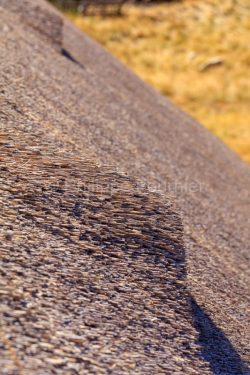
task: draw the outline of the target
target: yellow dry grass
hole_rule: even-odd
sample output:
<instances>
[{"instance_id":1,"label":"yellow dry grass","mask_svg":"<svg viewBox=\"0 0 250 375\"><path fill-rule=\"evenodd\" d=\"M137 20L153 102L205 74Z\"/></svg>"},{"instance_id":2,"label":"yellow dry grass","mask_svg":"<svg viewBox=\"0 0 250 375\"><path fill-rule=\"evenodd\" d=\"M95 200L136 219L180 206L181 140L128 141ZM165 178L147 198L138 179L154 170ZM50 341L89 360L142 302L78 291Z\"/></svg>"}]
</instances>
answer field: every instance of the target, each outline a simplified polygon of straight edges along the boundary
<instances>
[{"instance_id":1,"label":"yellow dry grass","mask_svg":"<svg viewBox=\"0 0 250 375\"><path fill-rule=\"evenodd\" d=\"M68 15L78 27L87 33L98 41L133 70L142 78L166 95L201 122L240 155L246 161L250 162L250 113L249 109L250 97L250 77L249 73L250 63L250 7L249 0L224 0L220 2L216 0L186 1L182 2L145 6L128 5L124 9L122 17L94 15L84 16L68 12ZM217 64L209 66L209 62L217 59Z\"/></svg>"}]
</instances>

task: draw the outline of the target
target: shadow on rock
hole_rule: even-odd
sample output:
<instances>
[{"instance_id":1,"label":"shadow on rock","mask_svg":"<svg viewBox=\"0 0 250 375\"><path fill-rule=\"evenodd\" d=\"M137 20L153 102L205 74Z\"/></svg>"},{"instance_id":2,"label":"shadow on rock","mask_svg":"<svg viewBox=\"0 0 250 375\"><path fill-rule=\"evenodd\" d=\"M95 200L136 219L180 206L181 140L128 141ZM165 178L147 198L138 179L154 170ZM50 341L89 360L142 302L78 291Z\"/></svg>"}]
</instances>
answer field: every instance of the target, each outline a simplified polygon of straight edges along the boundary
<instances>
[{"instance_id":1,"label":"shadow on rock","mask_svg":"<svg viewBox=\"0 0 250 375\"><path fill-rule=\"evenodd\" d=\"M214 375L249 375L250 371L249 367L244 362L233 346L225 335L222 330L217 327L211 319L199 306L192 296L191 301L194 325L199 333L199 343L201 347L201 354L204 360L208 362Z\"/></svg>"}]
</instances>

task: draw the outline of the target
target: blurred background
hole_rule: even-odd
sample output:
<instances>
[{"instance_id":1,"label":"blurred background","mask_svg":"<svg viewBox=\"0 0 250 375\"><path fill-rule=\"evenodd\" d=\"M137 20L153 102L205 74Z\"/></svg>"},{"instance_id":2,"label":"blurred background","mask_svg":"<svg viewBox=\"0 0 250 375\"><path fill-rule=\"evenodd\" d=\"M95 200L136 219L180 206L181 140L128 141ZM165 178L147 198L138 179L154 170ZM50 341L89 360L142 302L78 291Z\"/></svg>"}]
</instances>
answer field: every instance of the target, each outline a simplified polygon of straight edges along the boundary
<instances>
[{"instance_id":1,"label":"blurred background","mask_svg":"<svg viewBox=\"0 0 250 375\"><path fill-rule=\"evenodd\" d=\"M250 162L250 13L250 0L212 0L152 1L139 1L133 2L121 0L52 0L51 2L58 6L75 25L95 39L142 78L198 120L220 138L244 160Z\"/></svg>"}]
</instances>

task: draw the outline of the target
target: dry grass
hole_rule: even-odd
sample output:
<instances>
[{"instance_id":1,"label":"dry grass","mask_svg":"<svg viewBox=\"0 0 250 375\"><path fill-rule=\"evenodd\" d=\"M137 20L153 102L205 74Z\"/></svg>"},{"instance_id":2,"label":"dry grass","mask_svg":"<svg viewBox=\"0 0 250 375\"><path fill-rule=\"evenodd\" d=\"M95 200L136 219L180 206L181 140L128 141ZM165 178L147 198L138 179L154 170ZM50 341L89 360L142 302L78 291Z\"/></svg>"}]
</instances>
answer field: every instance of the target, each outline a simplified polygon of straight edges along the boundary
<instances>
[{"instance_id":1,"label":"dry grass","mask_svg":"<svg viewBox=\"0 0 250 375\"><path fill-rule=\"evenodd\" d=\"M75 24L97 40L116 56L128 65L140 76L159 90L199 120L246 160L250 163L250 118L249 105L250 101L249 78L250 54L249 42L250 38L250 9L248 0L225 0L220 3L216 0L189 1L182 3L163 4L145 7L131 5L124 8L123 17L101 16L90 16L84 17L71 13L67 13ZM213 57L219 57L223 63L204 69L204 65Z\"/></svg>"}]
</instances>

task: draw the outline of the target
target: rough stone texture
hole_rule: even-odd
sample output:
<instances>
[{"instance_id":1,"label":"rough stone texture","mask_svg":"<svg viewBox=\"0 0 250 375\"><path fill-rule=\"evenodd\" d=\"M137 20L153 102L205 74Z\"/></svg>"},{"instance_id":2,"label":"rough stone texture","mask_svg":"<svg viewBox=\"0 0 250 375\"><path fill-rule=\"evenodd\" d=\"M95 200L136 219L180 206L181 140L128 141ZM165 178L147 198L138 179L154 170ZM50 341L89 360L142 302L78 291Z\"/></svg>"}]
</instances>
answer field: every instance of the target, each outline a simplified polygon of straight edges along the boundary
<instances>
[{"instance_id":1,"label":"rough stone texture","mask_svg":"<svg viewBox=\"0 0 250 375\"><path fill-rule=\"evenodd\" d=\"M1 190L14 199L4 200L2 220L3 270L9 265L9 273L4 273L2 291L5 302L2 323L3 340L1 365L8 375L22 370L32 374L45 373L124 373L205 374L232 375L250 374L242 359L249 363L249 253L250 169L219 141L194 121L141 81L92 41L64 20L62 49L56 49L37 32L31 33L26 21L1 0L4 7L0 12L1 94L2 98L1 113L2 138L1 163L6 170L1 173ZM17 302L18 314L26 313L27 309L15 295L10 279L22 286L38 317L36 324L46 324L43 342L32 318L11 316ZM115 285L126 284L131 289L138 285L137 293L113 291L110 278L101 298L97 291L107 274L114 275ZM74 351L73 362L77 362L76 352L89 363L79 362L73 370L66 369L70 361L59 363L64 358L67 345ZM83 306L89 316L98 321L98 328L90 327L87 332L81 310ZM82 195L81 187L89 184L88 176L99 182L87 198ZM120 309L128 299L132 302L125 314L138 322L138 326L131 328ZM69 338L60 339L62 332L84 336L84 344L72 343ZM62 281L60 275L69 272L70 280L77 276L70 293L66 280ZM109 207L100 202L97 192L105 193L108 185ZM64 194L58 192L59 175L66 179L67 188ZM72 215L76 231L71 234L65 226ZM118 301L114 312L112 302L104 300L113 292ZM63 329L64 314L71 316L72 326ZM145 229L151 228L145 243L138 240ZM82 205L76 205L82 200L88 223L81 222ZM186 264L184 258L179 214L182 218ZM144 276L130 275L130 269L141 269ZM147 328L143 327L143 319L158 322ZM148 311L144 306L156 300L154 311ZM42 189L48 189L49 208L44 199ZM37 348L40 341L53 346L49 349ZM154 261L160 253L159 242L164 244L163 251L165 255ZM42 295L32 297L32 289L42 289ZM139 257L133 256L133 246L140 248ZM112 254L120 254L118 260L106 254L110 248ZM180 261L172 260L171 245ZM79 292L81 277L87 290ZM131 211L133 220L122 225L119 220L130 219ZM104 232L119 242L102 237ZM89 235L81 237L82 225ZM49 8L39 0L40 10ZM124 234L135 231L132 240ZM95 250L104 259L95 260ZM14 175L20 175L21 183L15 182ZM157 290L164 291L160 297L154 296ZM66 293L70 302L61 303ZM47 285L51 278L51 285L43 287L43 275ZM104 316L111 316L110 326L105 320ZM155 235L162 228L158 243ZM153 273L152 285L147 270ZM97 344L92 339L96 328ZM36 155L30 152L34 143ZM32 217L22 216L28 210ZM163 332L169 332L166 337L160 338ZM117 192L111 194L113 183ZM68 305L72 305L72 311L67 313ZM20 153L20 147L30 149ZM187 272L186 290L183 284ZM97 289L87 289L92 283ZM103 223L100 214L109 222ZM126 327L118 326L117 319ZM27 286L23 279L27 273ZM47 365L47 357L53 360ZM123 242L129 250L124 251ZM167 240L170 234L172 244ZM22 4L13 0L12 4Z\"/></svg>"}]
</instances>

